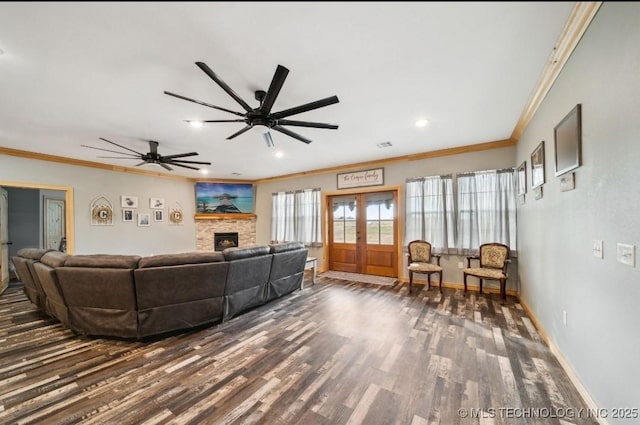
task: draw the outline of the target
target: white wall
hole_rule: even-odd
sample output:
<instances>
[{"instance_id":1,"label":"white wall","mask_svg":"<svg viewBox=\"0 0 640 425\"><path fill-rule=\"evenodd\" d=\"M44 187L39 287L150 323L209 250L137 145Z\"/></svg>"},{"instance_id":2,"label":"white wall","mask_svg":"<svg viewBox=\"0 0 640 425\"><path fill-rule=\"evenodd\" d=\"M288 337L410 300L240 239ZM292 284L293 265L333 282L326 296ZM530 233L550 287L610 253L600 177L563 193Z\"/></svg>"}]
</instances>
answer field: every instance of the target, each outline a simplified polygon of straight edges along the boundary
<instances>
[{"instance_id":1,"label":"white wall","mask_svg":"<svg viewBox=\"0 0 640 425\"><path fill-rule=\"evenodd\" d=\"M637 325L640 294L640 266L630 267L616 262L616 246L617 242L640 245L640 215L637 210L640 199L640 3L606 3L605 1L517 146L517 163L530 162L530 154L541 140L545 141L547 182L543 187L543 198L535 201L529 188L525 205L518 205L518 232L520 256L519 270L523 300L530 306L553 342L560 350L600 408L640 408L640 369L637 363L640 358L640 333ZM553 127L578 103L582 104L583 165L575 171L575 191L560 192L559 181L554 175ZM604 260L594 257L591 244L594 239L604 240ZM638 419L625 421L609 418L610 423L638 423ZM567 311L567 326L563 324L563 311Z\"/></svg>"},{"instance_id":2,"label":"white wall","mask_svg":"<svg viewBox=\"0 0 640 425\"><path fill-rule=\"evenodd\" d=\"M507 168L515 166L515 147L507 147L498 149L411 161L394 163L384 166L384 180L385 186L404 186L406 179L420 177L445 174L455 174L461 172ZM337 192L337 172L303 177L294 179L270 182L259 184L256 191L257 243L268 243L270 238L271 193L275 192L315 188L321 188L323 192ZM463 272L458 267L458 262L463 261L466 268L466 258L455 255L443 255L441 263L443 270L443 281L453 283L463 283ZM321 248L311 249L309 254L319 259L319 270L325 269ZM516 268L516 261L511 266L514 271L513 276L507 282L507 289L517 289ZM401 276L408 280L408 274L405 257L403 265L399 271ZM499 288L497 282L487 281L486 286ZM470 278L469 285L477 285L477 281ZM404 221L403 217L399 217L399 221ZM404 199L399 200L404 206Z\"/></svg>"},{"instance_id":3,"label":"white wall","mask_svg":"<svg viewBox=\"0 0 640 425\"><path fill-rule=\"evenodd\" d=\"M195 211L195 199L194 186L192 182L124 173L0 155L0 180L18 184L23 183L68 186L73 186L75 214L75 254L101 253L145 255L195 250L195 224L193 218ZM131 195L139 197L138 212L150 212L149 197L165 198L165 222L154 222L152 217L151 227L138 227L136 223L122 221L121 195ZM91 226L90 207L92 200L99 196L105 196L114 206L114 224L110 226ZM184 224L179 226L168 225L168 209L176 207L176 202L180 203L185 214Z\"/></svg>"}]
</instances>

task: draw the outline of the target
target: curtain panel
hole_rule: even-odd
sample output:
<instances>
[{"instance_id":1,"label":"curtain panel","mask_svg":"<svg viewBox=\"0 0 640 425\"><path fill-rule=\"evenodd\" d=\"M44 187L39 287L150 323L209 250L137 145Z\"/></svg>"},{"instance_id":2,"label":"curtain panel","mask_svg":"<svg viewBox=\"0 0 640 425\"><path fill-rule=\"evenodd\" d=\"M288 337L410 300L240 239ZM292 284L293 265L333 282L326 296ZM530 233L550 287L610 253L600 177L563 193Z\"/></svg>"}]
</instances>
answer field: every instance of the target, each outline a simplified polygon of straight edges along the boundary
<instances>
[{"instance_id":1,"label":"curtain panel","mask_svg":"<svg viewBox=\"0 0 640 425\"><path fill-rule=\"evenodd\" d=\"M321 227L321 189L306 189L291 192L277 192L272 194L271 237L271 243L290 242L301 242L308 246L322 246Z\"/></svg>"}]
</instances>

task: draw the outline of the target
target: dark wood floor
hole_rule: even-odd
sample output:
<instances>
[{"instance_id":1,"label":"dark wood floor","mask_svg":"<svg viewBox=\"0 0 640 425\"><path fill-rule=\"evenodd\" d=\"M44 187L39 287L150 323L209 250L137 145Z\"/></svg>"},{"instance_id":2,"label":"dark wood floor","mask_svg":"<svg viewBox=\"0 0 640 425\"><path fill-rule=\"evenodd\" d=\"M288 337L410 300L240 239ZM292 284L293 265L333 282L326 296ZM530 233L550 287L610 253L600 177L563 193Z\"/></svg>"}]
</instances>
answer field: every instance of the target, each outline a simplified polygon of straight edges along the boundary
<instances>
[{"instance_id":1,"label":"dark wood floor","mask_svg":"<svg viewBox=\"0 0 640 425\"><path fill-rule=\"evenodd\" d=\"M20 285L12 285L0 298L0 424L29 423L62 424L354 424L597 424L594 419L561 417L563 410L587 408L521 308L511 297L503 307L496 295L463 294L459 290L445 289L441 296L436 289L408 292L406 283L388 287L319 278L317 283L276 302L244 314L224 324L143 342L111 340L76 336L54 320L40 314L25 298ZM476 409L484 409L483 418L478 418Z\"/></svg>"}]
</instances>

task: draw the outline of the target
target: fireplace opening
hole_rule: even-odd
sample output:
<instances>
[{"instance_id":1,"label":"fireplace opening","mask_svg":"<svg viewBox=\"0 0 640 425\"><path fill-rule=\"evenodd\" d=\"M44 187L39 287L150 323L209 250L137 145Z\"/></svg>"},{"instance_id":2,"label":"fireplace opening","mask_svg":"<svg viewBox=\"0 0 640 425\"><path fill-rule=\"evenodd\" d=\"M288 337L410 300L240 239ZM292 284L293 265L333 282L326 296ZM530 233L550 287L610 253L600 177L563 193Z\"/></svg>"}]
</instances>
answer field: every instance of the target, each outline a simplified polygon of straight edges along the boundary
<instances>
[{"instance_id":1,"label":"fireplace opening","mask_svg":"<svg viewBox=\"0 0 640 425\"><path fill-rule=\"evenodd\" d=\"M229 232L227 233L214 233L214 251L221 251L225 249L225 248L236 247L238 246L238 232Z\"/></svg>"}]
</instances>

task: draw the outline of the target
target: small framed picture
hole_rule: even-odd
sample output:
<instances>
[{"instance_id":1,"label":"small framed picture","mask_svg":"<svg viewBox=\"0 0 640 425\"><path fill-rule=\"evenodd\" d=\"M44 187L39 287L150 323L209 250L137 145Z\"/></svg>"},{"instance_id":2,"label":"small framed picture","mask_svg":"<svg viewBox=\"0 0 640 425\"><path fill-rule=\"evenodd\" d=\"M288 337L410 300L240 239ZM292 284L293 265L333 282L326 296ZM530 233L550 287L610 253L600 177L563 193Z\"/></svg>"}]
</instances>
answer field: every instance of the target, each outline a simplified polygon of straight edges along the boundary
<instances>
[{"instance_id":1,"label":"small framed picture","mask_svg":"<svg viewBox=\"0 0 640 425\"><path fill-rule=\"evenodd\" d=\"M165 202L163 198L150 198L150 203L149 207L152 209L164 209L165 207Z\"/></svg>"},{"instance_id":2,"label":"small framed picture","mask_svg":"<svg viewBox=\"0 0 640 425\"><path fill-rule=\"evenodd\" d=\"M523 161L521 165L517 167L517 194L519 195L523 195L525 194L527 190L526 169L526 161Z\"/></svg>"},{"instance_id":3,"label":"small framed picture","mask_svg":"<svg viewBox=\"0 0 640 425\"><path fill-rule=\"evenodd\" d=\"M122 210L122 218L123 222L134 222L134 210L130 208L126 208Z\"/></svg>"},{"instance_id":4,"label":"small framed picture","mask_svg":"<svg viewBox=\"0 0 640 425\"><path fill-rule=\"evenodd\" d=\"M544 141L542 141L534 150L531 155L531 184L532 190L544 184L545 182L545 158Z\"/></svg>"},{"instance_id":5,"label":"small framed picture","mask_svg":"<svg viewBox=\"0 0 640 425\"><path fill-rule=\"evenodd\" d=\"M157 209L153 211L154 221L159 222L164 221L164 210Z\"/></svg>"},{"instance_id":6,"label":"small framed picture","mask_svg":"<svg viewBox=\"0 0 640 425\"><path fill-rule=\"evenodd\" d=\"M138 197L134 196L126 195L122 195L121 198L121 207L124 208L137 208L138 206Z\"/></svg>"},{"instance_id":7,"label":"small framed picture","mask_svg":"<svg viewBox=\"0 0 640 425\"><path fill-rule=\"evenodd\" d=\"M137 221L138 226L150 226L150 214L148 213L138 213L138 223Z\"/></svg>"}]
</instances>

